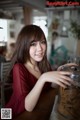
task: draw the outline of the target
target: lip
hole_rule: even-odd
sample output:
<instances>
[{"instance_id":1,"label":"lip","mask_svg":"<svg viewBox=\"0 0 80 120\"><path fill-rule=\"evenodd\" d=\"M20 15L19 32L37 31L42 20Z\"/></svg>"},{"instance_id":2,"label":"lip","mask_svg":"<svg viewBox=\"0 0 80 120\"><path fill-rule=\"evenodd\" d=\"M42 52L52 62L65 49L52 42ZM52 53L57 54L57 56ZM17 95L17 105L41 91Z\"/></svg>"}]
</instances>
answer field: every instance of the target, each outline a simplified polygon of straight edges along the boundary
<instances>
[{"instance_id":1,"label":"lip","mask_svg":"<svg viewBox=\"0 0 80 120\"><path fill-rule=\"evenodd\" d=\"M36 54L36 56L41 57L43 56L43 53L38 53L40 54Z\"/></svg>"},{"instance_id":2,"label":"lip","mask_svg":"<svg viewBox=\"0 0 80 120\"><path fill-rule=\"evenodd\" d=\"M41 53L37 53L36 55L40 55L44 53L42 51Z\"/></svg>"}]
</instances>

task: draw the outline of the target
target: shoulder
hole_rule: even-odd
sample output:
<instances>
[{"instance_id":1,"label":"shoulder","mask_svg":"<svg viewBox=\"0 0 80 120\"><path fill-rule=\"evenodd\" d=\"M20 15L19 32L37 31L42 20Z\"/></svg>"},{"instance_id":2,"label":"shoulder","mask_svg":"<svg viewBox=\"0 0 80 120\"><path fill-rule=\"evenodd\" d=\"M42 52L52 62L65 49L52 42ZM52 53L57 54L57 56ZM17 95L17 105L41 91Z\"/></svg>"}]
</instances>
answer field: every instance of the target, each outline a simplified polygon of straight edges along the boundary
<instances>
[{"instance_id":1,"label":"shoulder","mask_svg":"<svg viewBox=\"0 0 80 120\"><path fill-rule=\"evenodd\" d=\"M26 73L28 73L28 71L26 67L25 68L24 64L20 63L16 63L15 65L14 63L13 70L13 71L17 71L18 73L18 71L25 74Z\"/></svg>"},{"instance_id":2,"label":"shoulder","mask_svg":"<svg viewBox=\"0 0 80 120\"><path fill-rule=\"evenodd\" d=\"M24 64L19 63L15 63L17 64L14 64L15 69L16 68L22 66Z\"/></svg>"},{"instance_id":3,"label":"shoulder","mask_svg":"<svg viewBox=\"0 0 80 120\"><path fill-rule=\"evenodd\" d=\"M20 63L16 63L15 65L14 63L13 70L15 70L24 69L24 65Z\"/></svg>"}]
</instances>

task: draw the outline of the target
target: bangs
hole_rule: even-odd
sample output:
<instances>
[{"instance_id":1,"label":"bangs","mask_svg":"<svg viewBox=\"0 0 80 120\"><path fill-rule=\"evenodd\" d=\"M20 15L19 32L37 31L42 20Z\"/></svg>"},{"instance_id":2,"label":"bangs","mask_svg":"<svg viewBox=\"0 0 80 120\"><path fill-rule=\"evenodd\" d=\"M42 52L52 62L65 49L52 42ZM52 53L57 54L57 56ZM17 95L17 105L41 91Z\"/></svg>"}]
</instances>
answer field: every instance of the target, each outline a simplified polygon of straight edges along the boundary
<instances>
[{"instance_id":1,"label":"bangs","mask_svg":"<svg viewBox=\"0 0 80 120\"><path fill-rule=\"evenodd\" d=\"M46 41L46 39L44 35L43 34L39 35L41 34L34 34L32 38L30 39L30 43L40 41L45 40L46 45L47 44Z\"/></svg>"},{"instance_id":2,"label":"bangs","mask_svg":"<svg viewBox=\"0 0 80 120\"><path fill-rule=\"evenodd\" d=\"M31 41L35 40L35 42L38 41L40 41L44 39L46 42L46 39L44 33L40 27L35 28L34 26L33 31L33 32L31 36L32 36L32 37Z\"/></svg>"}]
</instances>

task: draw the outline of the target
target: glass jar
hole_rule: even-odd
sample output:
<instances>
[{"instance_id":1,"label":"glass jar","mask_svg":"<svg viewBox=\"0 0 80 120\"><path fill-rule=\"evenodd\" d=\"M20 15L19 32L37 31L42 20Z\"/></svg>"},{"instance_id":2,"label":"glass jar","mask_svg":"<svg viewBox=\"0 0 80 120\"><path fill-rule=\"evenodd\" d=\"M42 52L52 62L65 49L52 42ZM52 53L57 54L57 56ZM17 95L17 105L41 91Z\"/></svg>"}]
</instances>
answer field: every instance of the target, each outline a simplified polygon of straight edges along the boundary
<instances>
[{"instance_id":1,"label":"glass jar","mask_svg":"<svg viewBox=\"0 0 80 120\"><path fill-rule=\"evenodd\" d=\"M60 70L65 71L71 71L72 73L69 77L74 81L74 85L68 86L64 89L65 88L60 87L59 90L59 98L58 111L63 117L69 120L80 120L80 66L69 66L71 67L66 66L64 67Z\"/></svg>"}]
</instances>

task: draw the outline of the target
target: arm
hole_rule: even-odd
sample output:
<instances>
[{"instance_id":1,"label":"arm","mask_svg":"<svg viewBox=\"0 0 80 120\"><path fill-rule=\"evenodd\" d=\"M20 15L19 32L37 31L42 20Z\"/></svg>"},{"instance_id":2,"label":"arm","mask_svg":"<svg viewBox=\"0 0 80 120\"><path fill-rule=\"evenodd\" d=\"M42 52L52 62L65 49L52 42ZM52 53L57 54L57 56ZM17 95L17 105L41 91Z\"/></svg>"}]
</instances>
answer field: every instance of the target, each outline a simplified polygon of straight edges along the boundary
<instances>
[{"instance_id":1,"label":"arm","mask_svg":"<svg viewBox=\"0 0 80 120\"><path fill-rule=\"evenodd\" d=\"M42 75L38 80L34 87L33 88L30 92L25 98L25 109L28 111L32 111L35 106L36 105L42 90L45 83L45 82L42 77Z\"/></svg>"},{"instance_id":2,"label":"arm","mask_svg":"<svg viewBox=\"0 0 80 120\"><path fill-rule=\"evenodd\" d=\"M70 72L56 71L49 71L51 72L47 72L41 75L41 77L40 77L35 85L28 95L26 96L25 101L25 109L28 111L32 111L36 105L40 96L42 89L44 85L44 83L48 82L59 85L65 88L67 84L68 85L71 85L72 81L69 77L66 76L72 74Z\"/></svg>"},{"instance_id":3,"label":"arm","mask_svg":"<svg viewBox=\"0 0 80 120\"><path fill-rule=\"evenodd\" d=\"M26 111L25 111L17 116L18 117L16 117L12 120L33 120L31 119L36 120L49 120L50 116L54 103L56 93L56 89L51 88L50 90L46 92L42 95L40 97L38 101L36 106L33 111L30 112Z\"/></svg>"}]
</instances>

